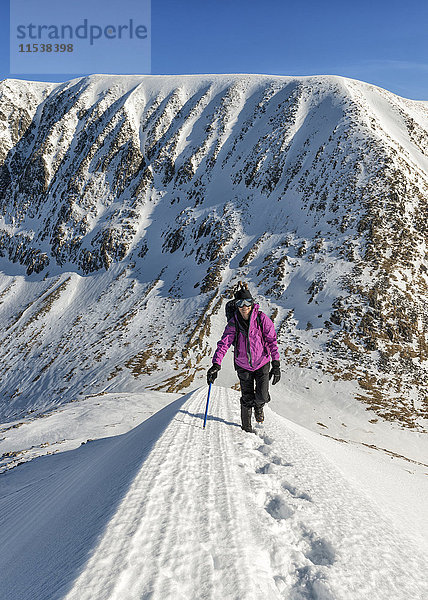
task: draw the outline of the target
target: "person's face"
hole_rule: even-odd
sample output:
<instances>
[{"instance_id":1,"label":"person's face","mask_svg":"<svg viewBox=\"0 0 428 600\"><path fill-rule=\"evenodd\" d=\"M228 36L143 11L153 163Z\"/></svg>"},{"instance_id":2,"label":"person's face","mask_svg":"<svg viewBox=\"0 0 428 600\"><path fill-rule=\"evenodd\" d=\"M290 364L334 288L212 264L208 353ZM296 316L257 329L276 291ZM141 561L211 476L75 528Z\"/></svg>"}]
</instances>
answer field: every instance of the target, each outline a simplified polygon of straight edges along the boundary
<instances>
[{"instance_id":1,"label":"person's face","mask_svg":"<svg viewBox=\"0 0 428 600\"><path fill-rule=\"evenodd\" d=\"M252 308L252 306L243 306L238 309L240 313L244 320L248 320L250 316Z\"/></svg>"}]
</instances>

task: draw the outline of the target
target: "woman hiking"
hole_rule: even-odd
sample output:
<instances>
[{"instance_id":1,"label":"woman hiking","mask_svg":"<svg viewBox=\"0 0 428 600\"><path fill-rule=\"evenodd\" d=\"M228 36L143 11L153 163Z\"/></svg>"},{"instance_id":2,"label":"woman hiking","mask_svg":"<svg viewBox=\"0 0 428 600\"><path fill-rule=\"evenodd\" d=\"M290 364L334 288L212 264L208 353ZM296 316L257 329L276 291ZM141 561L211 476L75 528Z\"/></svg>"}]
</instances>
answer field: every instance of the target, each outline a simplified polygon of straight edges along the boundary
<instances>
[{"instance_id":1,"label":"woman hiking","mask_svg":"<svg viewBox=\"0 0 428 600\"><path fill-rule=\"evenodd\" d=\"M240 381L241 395L241 414L242 430L253 433L251 423L252 410L254 406L255 420L260 423L264 420L263 405L270 400L269 389L269 379L273 377L272 384L277 384L281 377L279 357L276 335L273 323L270 318L259 310L259 306L254 300L247 286L242 284L234 296L235 312L228 322L212 359L213 364L207 372L207 380L209 384L214 382L221 367L221 363L229 347L234 343L235 347L234 364Z\"/></svg>"}]
</instances>

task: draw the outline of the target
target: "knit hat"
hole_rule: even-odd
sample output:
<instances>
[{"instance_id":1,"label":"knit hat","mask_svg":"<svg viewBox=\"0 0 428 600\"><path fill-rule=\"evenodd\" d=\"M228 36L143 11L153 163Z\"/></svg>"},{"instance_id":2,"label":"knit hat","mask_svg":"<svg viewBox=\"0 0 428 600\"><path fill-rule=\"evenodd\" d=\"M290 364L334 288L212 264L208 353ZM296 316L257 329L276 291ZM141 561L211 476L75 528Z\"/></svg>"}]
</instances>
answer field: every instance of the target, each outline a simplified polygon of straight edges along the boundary
<instances>
[{"instance_id":1,"label":"knit hat","mask_svg":"<svg viewBox=\"0 0 428 600\"><path fill-rule=\"evenodd\" d=\"M254 300L249 290L244 288L240 288L235 294L235 298L236 300L247 299Z\"/></svg>"}]
</instances>

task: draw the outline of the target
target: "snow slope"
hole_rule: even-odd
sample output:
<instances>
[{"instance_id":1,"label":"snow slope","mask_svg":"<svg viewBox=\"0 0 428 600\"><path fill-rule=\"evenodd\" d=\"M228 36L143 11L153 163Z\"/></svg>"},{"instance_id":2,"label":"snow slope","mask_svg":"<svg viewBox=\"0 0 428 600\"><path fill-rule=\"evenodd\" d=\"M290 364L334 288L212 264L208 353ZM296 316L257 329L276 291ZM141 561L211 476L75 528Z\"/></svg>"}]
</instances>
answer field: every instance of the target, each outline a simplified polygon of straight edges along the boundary
<instances>
[{"instance_id":1,"label":"snow slope","mask_svg":"<svg viewBox=\"0 0 428 600\"><path fill-rule=\"evenodd\" d=\"M343 459L339 469L334 464L340 453L331 440L317 441L317 436L266 409L266 423L253 434L244 434L238 425L238 393L214 386L207 429L201 428L207 391L204 387L172 402L124 434L90 442L72 451L41 457L1 475L0 508L0 535L3 543L0 558L0 597L8 600L89 599L242 599L402 600L423 600L428 595L426 541L414 530L400 526L399 516L384 508L356 479ZM427 494L426 485L414 475L413 490ZM136 411L129 402L129 427ZM84 404L77 403L75 411L84 411Z\"/></svg>"}]
</instances>

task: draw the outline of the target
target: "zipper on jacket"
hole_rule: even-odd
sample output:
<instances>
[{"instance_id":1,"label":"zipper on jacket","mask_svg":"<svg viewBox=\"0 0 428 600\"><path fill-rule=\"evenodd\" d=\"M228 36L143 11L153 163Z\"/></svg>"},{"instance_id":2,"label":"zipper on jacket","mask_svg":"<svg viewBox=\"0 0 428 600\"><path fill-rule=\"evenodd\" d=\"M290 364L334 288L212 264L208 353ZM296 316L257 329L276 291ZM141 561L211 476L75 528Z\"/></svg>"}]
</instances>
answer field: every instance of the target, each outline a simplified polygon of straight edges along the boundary
<instances>
[{"instance_id":1,"label":"zipper on jacket","mask_svg":"<svg viewBox=\"0 0 428 600\"><path fill-rule=\"evenodd\" d=\"M239 320L236 315L235 318L235 327L237 331L235 349L234 347L234 352L236 352L237 342L240 331L244 336L246 341L246 353L248 362L250 367L254 366L253 365L252 362L252 358L249 339L249 332L250 324L249 322L248 330L246 330L240 325Z\"/></svg>"},{"instance_id":2,"label":"zipper on jacket","mask_svg":"<svg viewBox=\"0 0 428 600\"><path fill-rule=\"evenodd\" d=\"M251 351L250 347L249 334L249 330L246 334L246 338L247 354L247 359L249 363L250 367L252 367L253 366L252 361Z\"/></svg>"}]
</instances>

